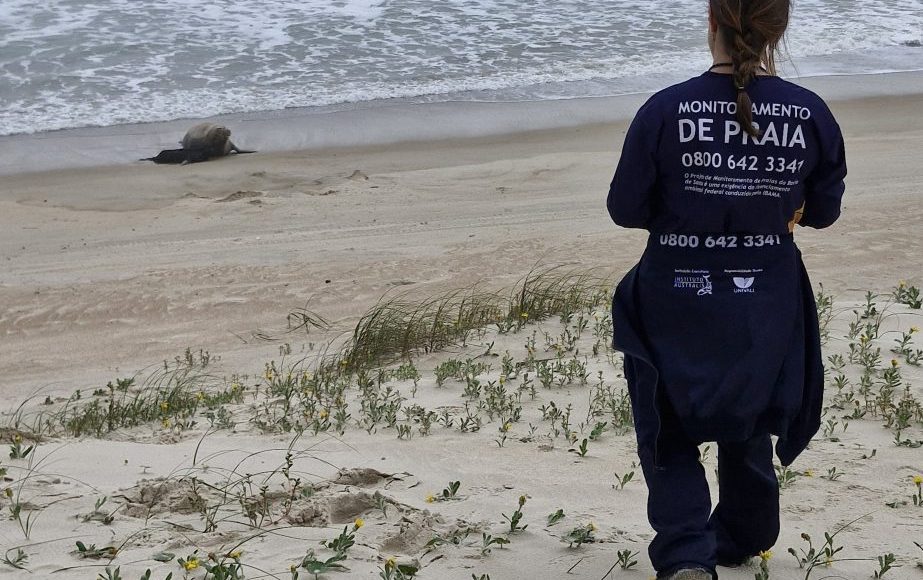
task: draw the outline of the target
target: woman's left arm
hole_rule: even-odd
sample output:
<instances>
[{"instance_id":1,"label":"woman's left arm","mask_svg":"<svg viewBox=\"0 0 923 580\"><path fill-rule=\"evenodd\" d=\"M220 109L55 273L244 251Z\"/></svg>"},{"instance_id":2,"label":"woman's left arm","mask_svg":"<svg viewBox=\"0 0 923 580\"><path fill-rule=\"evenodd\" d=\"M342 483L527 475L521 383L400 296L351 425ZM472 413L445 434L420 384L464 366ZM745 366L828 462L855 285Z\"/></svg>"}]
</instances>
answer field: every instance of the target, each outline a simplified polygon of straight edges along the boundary
<instances>
[{"instance_id":1,"label":"woman's left arm","mask_svg":"<svg viewBox=\"0 0 923 580\"><path fill-rule=\"evenodd\" d=\"M844 179L847 173L844 140L839 126L825 105L818 113L818 130L821 152L817 165L805 181L805 200L800 225L816 228L824 228L830 226L839 218L842 198L845 191Z\"/></svg>"}]
</instances>

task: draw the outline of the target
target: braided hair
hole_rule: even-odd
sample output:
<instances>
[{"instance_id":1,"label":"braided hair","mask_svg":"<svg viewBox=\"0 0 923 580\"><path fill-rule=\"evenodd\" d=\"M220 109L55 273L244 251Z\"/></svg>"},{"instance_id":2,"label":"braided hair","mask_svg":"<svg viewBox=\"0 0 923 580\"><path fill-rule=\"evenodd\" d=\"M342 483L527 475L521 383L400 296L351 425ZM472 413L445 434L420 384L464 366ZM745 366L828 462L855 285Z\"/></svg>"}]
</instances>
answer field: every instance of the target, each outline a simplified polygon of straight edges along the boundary
<instances>
[{"instance_id":1,"label":"braided hair","mask_svg":"<svg viewBox=\"0 0 923 580\"><path fill-rule=\"evenodd\" d=\"M746 132L752 136L759 136L760 132L753 124L752 113L752 102L746 90L761 68L772 75L776 73L775 52L788 24L790 9L790 0L710 0L711 12L718 26L718 33L728 48L733 66L733 82L737 92L737 107L736 118Z\"/></svg>"}]
</instances>

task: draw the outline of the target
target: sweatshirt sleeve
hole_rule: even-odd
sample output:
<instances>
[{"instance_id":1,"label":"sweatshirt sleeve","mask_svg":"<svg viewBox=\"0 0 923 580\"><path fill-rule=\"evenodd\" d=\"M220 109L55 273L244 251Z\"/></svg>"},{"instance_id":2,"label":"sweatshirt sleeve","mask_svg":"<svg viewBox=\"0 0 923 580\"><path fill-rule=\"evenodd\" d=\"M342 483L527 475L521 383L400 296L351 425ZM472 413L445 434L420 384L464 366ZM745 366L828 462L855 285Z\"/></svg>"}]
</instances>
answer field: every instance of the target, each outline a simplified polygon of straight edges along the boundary
<instances>
[{"instance_id":1,"label":"sweatshirt sleeve","mask_svg":"<svg viewBox=\"0 0 923 580\"><path fill-rule=\"evenodd\" d=\"M844 142L840 128L826 106L824 106L824 115L818 119L819 142L821 150L817 165L805 180L805 202L801 225L816 228L824 228L833 224L840 215L841 202L845 189L844 179L847 173Z\"/></svg>"},{"instance_id":2,"label":"sweatshirt sleeve","mask_svg":"<svg viewBox=\"0 0 923 580\"><path fill-rule=\"evenodd\" d=\"M615 174L610 186L607 201L607 207L612 220L622 227L647 229L652 216L652 194L657 178L656 158L659 139L659 127L654 127L646 118L647 107L644 107L637 115L629 127Z\"/></svg>"}]
</instances>

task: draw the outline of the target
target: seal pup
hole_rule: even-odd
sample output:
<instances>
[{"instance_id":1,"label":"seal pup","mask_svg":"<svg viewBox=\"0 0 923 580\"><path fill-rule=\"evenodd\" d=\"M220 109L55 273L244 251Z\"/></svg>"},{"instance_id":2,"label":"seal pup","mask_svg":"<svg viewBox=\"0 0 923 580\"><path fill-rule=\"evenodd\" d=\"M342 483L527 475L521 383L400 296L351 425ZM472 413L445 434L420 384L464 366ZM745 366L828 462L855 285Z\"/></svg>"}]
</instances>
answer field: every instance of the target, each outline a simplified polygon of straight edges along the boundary
<instances>
[{"instance_id":1,"label":"seal pup","mask_svg":"<svg viewBox=\"0 0 923 580\"><path fill-rule=\"evenodd\" d=\"M199 123L188 130L180 143L183 147L179 149L162 150L156 157L142 159L152 161L158 164L182 164L206 161L212 158L226 156L233 152L239 154L252 153L256 151L241 150L230 139L231 131L223 126L212 123Z\"/></svg>"}]
</instances>

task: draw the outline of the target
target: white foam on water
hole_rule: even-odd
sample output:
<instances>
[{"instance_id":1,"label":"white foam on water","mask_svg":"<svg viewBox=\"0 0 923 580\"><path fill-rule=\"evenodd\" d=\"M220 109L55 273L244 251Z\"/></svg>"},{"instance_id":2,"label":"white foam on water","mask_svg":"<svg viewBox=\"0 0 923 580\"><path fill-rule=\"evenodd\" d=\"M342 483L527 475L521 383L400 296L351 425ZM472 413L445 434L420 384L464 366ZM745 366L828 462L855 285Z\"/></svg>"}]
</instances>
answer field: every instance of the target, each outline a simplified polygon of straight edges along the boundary
<instances>
[{"instance_id":1,"label":"white foam on water","mask_svg":"<svg viewBox=\"0 0 923 580\"><path fill-rule=\"evenodd\" d=\"M395 98L428 100L561 98L652 90L665 80L696 73L710 61L705 46L705 3L674 0L623 0L604 2L581 0L535 0L527 5L518 0L260 0L218 3L196 0L4 0L0 5L0 134L25 133L71 127L154 121L228 113L319 106ZM923 40L923 3L919 0L801 0L795 3L787 48L797 66L787 73L842 74L918 68L923 51L901 45Z\"/></svg>"}]
</instances>

